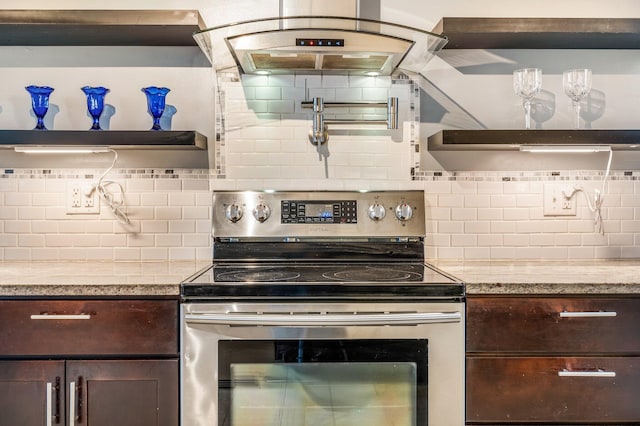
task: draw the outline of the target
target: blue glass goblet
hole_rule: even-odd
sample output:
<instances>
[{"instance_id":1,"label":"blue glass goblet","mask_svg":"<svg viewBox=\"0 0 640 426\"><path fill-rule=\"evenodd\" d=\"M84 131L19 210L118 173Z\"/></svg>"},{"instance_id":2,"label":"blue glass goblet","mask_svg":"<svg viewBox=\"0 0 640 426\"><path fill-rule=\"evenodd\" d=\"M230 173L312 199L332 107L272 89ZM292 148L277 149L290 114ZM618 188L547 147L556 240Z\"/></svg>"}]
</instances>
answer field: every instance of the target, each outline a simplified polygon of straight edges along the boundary
<instances>
[{"instance_id":1,"label":"blue glass goblet","mask_svg":"<svg viewBox=\"0 0 640 426\"><path fill-rule=\"evenodd\" d=\"M141 89L146 94L148 107L148 111L153 118L153 125L151 130L162 130L160 123L160 119L164 111L166 96L170 89L163 87L150 86Z\"/></svg>"},{"instance_id":2,"label":"blue glass goblet","mask_svg":"<svg viewBox=\"0 0 640 426\"><path fill-rule=\"evenodd\" d=\"M31 94L32 105L32 109L37 118L37 122L34 130L47 130L43 120L48 110L49 104L49 96L54 90L53 88L46 86L39 86L31 85L24 88Z\"/></svg>"},{"instance_id":3,"label":"blue glass goblet","mask_svg":"<svg viewBox=\"0 0 640 426\"><path fill-rule=\"evenodd\" d=\"M109 89L102 87L92 87L87 86L80 88L85 94L87 98L87 105L88 111L91 116L93 121L92 126L89 130L102 130L100 126L99 120L104 108L104 98Z\"/></svg>"}]
</instances>

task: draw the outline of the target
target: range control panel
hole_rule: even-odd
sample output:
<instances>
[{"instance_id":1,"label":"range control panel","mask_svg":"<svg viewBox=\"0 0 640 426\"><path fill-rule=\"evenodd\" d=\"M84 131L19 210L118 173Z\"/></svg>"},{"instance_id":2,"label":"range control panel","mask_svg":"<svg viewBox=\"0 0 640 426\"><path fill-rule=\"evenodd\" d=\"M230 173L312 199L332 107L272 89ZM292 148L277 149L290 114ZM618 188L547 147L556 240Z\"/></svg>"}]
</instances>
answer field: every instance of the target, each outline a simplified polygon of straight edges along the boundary
<instances>
[{"instance_id":1,"label":"range control panel","mask_svg":"<svg viewBox=\"0 0 640 426\"><path fill-rule=\"evenodd\" d=\"M284 200L281 203L281 223L337 223L353 224L357 223L357 200L326 201Z\"/></svg>"},{"instance_id":2,"label":"range control panel","mask_svg":"<svg viewBox=\"0 0 640 426\"><path fill-rule=\"evenodd\" d=\"M234 238L249 237L274 237L278 238L315 237L404 237L421 237L425 235L424 195L423 191L314 191L310 192L246 191L221 191L213 193L212 233L214 237Z\"/></svg>"}]
</instances>

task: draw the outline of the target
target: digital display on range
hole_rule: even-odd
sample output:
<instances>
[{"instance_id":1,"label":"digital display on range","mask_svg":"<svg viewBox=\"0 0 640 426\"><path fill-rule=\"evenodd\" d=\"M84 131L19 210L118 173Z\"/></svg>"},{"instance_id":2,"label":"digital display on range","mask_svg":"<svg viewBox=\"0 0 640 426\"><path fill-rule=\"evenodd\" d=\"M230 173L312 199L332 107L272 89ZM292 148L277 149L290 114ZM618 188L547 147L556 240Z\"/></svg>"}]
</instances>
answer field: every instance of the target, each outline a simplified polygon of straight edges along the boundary
<instances>
[{"instance_id":1,"label":"digital display on range","mask_svg":"<svg viewBox=\"0 0 640 426\"><path fill-rule=\"evenodd\" d=\"M357 202L353 200L325 201L309 201L285 200L281 202L281 223L296 224L328 223L343 224L357 224Z\"/></svg>"},{"instance_id":2,"label":"digital display on range","mask_svg":"<svg viewBox=\"0 0 640 426\"><path fill-rule=\"evenodd\" d=\"M329 204L307 204L305 211L306 217L333 218L333 205Z\"/></svg>"}]
</instances>

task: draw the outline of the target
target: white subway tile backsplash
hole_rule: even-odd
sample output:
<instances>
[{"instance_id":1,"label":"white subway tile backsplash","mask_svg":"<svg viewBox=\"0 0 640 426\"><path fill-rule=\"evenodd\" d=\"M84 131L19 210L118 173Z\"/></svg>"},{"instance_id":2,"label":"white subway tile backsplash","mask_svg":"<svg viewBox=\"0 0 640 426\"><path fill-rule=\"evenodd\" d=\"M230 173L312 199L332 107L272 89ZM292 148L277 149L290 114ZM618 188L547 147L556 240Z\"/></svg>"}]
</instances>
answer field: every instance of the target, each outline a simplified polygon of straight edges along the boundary
<instances>
[{"instance_id":1,"label":"white subway tile backsplash","mask_svg":"<svg viewBox=\"0 0 640 426\"><path fill-rule=\"evenodd\" d=\"M18 217L18 209L15 207L6 207L0 206L0 219L11 220L16 220Z\"/></svg>"},{"instance_id":2,"label":"white subway tile backsplash","mask_svg":"<svg viewBox=\"0 0 640 426\"><path fill-rule=\"evenodd\" d=\"M322 87L338 88L342 88L349 87L349 76L333 75L324 75L320 78L322 78Z\"/></svg>"},{"instance_id":3,"label":"white subway tile backsplash","mask_svg":"<svg viewBox=\"0 0 640 426\"><path fill-rule=\"evenodd\" d=\"M268 76L268 85L270 86L281 88L285 88L294 87L296 78L294 75L272 75Z\"/></svg>"},{"instance_id":4,"label":"white subway tile backsplash","mask_svg":"<svg viewBox=\"0 0 640 426\"><path fill-rule=\"evenodd\" d=\"M156 247L181 247L182 243L181 238L181 234L158 234L155 236L156 240ZM193 232L192 230L187 232Z\"/></svg>"},{"instance_id":5,"label":"white subway tile backsplash","mask_svg":"<svg viewBox=\"0 0 640 426\"><path fill-rule=\"evenodd\" d=\"M178 191L182 190L182 181L178 179L156 179L154 182L155 186L154 189L159 192L164 191Z\"/></svg>"},{"instance_id":6,"label":"white subway tile backsplash","mask_svg":"<svg viewBox=\"0 0 640 426\"><path fill-rule=\"evenodd\" d=\"M282 92L280 87L255 87L255 99L260 100L278 100L282 99Z\"/></svg>"},{"instance_id":7,"label":"white subway tile backsplash","mask_svg":"<svg viewBox=\"0 0 640 426\"><path fill-rule=\"evenodd\" d=\"M455 221L465 221L465 222L477 220L477 210L470 208L451 208L451 219Z\"/></svg>"},{"instance_id":8,"label":"white subway tile backsplash","mask_svg":"<svg viewBox=\"0 0 640 426\"><path fill-rule=\"evenodd\" d=\"M151 261L166 261L169 257L169 253L168 248L150 247L142 247L141 252L141 256L145 259Z\"/></svg>"},{"instance_id":9,"label":"white subway tile backsplash","mask_svg":"<svg viewBox=\"0 0 640 426\"><path fill-rule=\"evenodd\" d=\"M22 220L45 220L45 208L41 207L18 207L18 218Z\"/></svg>"},{"instance_id":10,"label":"white subway tile backsplash","mask_svg":"<svg viewBox=\"0 0 640 426\"><path fill-rule=\"evenodd\" d=\"M507 234L511 233L512 234L516 232L517 222L508 222L500 220L501 221L490 221L490 232L497 234Z\"/></svg>"},{"instance_id":11,"label":"white subway tile backsplash","mask_svg":"<svg viewBox=\"0 0 640 426\"><path fill-rule=\"evenodd\" d=\"M96 247L100 245L100 235L95 235L87 234L85 235L74 235L72 238L72 243L74 247Z\"/></svg>"},{"instance_id":12,"label":"white subway tile backsplash","mask_svg":"<svg viewBox=\"0 0 640 426\"><path fill-rule=\"evenodd\" d=\"M470 195L465 195L464 199L464 203L465 207L487 208L490 207L490 197L487 195L477 195L474 194Z\"/></svg>"},{"instance_id":13,"label":"white subway tile backsplash","mask_svg":"<svg viewBox=\"0 0 640 426\"><path fill-rule=\"evenodd\" d=\"M486 221L475 221L472 219L465 221L464 229L466 234L486 234L490 232L490 222Z\"/></svg>"},{"instance_id":14,"label":"white subway tile backsplash","mask_svg":"<svg viewBox=\"0 0 640 426\"><path fill-rule=\"evenodd\" d=\"M490 195L490 206L496 208L513 208L517 207L516 202L516 197L512 195Z\"/></svg>"},{"instance_id":15,"label":"white subway tile backsplash","mask_svg":"<svg viewBox=\"0 0 640 426\"><path fill-rule=\"evenodd\" d=\"M196 223L194 220L181 220L179 221L171 221L169 224L169 233L174 234L195 233Z\"/></svg>"},{"instance_id":16,"label":"white subway tile backsplash","mask_svg":"<svg viewBox=\"0 0 640 426\"><path fill-rule=\"evenodd\" d=\"M45 240L43 235L27 234L19 234L18 237L18 247L45 247Z\"/></svg>"},{"instance_id":17,"label":"white subway tile backsplash","mask_svg":"<svg viewBox=\"0 0 640 426\"><path fill-rule=\"evenodd\" d=\"M141 258L141 248L130 248L116 247L113 252L113 256L115 261L128 261L137 260Z\"/></svg>"},{"instance_id":18,"label":"white subway tile backsplash","mask_svg":"<svg viewBox=\"0 0 640 426\"><path fill-rule=\"evenodd\" d=\"M178 207L155 207L155 218L159 220L178 220L182 218L183 210Z\"/></svg>"},{"instance_id":19,"label":"white subway tile backsplash","mask_svg":"<svg viewBox=\"0 0 640 426\"><path fill-rule=\"evenodd\" d=\"M31 193L25 192L26 193L14 192L10 192L3 194L4 202L4 206L27 206L31 205L31 197L32 197Z\"/></svg>"},{"instance_id":20,"label":"white subway tile backsplash","mask_svg":"<svg viewBox=\"0 0 640 426\"><path fill-rule=\"evenodd\" d=\"M485 220L492 221L503 220L503 210L498 208L477 208L477 216L478 220Z\"/></svg>"},{"instance_id":21,"label":"white subway tile backsplash","mask_svg":"<svg viewBox=\"0 0 640 426\"><path fill-rule=\"evenodd\" d=\"M141 205L148 206L168 206L168 194L164 193L157 193L143 193L140 197L140 201Z\"/></svg>"},{"instance_id":22,"label":"white subway tile backsplash","mask_svg":"<svg viewBox=\"0 0 640 426\"><path fill-rule=\"evenodd\" d=\"M464 258L467 259L474 260L487 259L490 255L490 249L485 247L466 247L464 250Z\"/></svg>"},{"instance_id":23,"label":"white subway tile backsplash","mask_svg":"<svg viewBox=\"0 0 640 426\"><path fill-rule=\"evenodd\" d=\"M528 221L530 218L530 213L527 209L509 208L503 208L503 219L509 221Z\"/></svg>"},{"instance_id":24,"label":"white subway tile backsplash","mask_svg":"<svg viewBox=\"0 0 640 426\"><path fill-rule=\"evenodd\" d=\"M366 87L362 89L363 93L363 98L367 100L376 101L382 101L386 102L389 96L389 89L386 87L381 88L377 87L374 88Z\"/></svg>"},{"instance_id":25,"label":"white subway tile backsplash","mask_svg":"<svg viewBox=\"0 0 640 426\"><path fill-rule=\"evenodd\" d=\"M129 234L127 237L127 247L155 247L155 238L153 234Z\"/></svg>"},{"instance_id":26,"label":"white subway tile backsplash","mask_svg":"<svg viewBox=\"0 0 640 426\"><path fill-rule=\"evenodd\" d=\"M29 234L31 231L31 221L25 220L17 220L13 221L7 221L6 225L4 225L3 233L18 234Z\"/></svg>"},{"instance_id":27,"label":"white subway tile backsplash","mask_svg":"<svg viewBox=\"0 0 640 426\"><path fill-rule=\"evenodd\" d=\"M460 207L464 206L464 195L457 195L451 194L453 195L440 195L438 198L438 207L453 207L451 208Z\"/></svg>"},{"instance_id":28,"label":"white subway tile backsplash","mask_svg":"<svg viewBox=\"0 0 640 426\"><path fill-rule=\"evenodd\" d=\"M192 260L196 258L196 252L195 248L186 248L170 247L169 250L169 260Z\"/></svg>"},{"instance_id":29,"label":"white subway tile backsplash","mask_svg":"<svg viewBox=\"0 0 640 426\"><path fill-rule=\"evenodd\" d=\"M18 179L18 192L23 193L41 193L45 192L45 179Z\"/></svg>"}]
</instances>

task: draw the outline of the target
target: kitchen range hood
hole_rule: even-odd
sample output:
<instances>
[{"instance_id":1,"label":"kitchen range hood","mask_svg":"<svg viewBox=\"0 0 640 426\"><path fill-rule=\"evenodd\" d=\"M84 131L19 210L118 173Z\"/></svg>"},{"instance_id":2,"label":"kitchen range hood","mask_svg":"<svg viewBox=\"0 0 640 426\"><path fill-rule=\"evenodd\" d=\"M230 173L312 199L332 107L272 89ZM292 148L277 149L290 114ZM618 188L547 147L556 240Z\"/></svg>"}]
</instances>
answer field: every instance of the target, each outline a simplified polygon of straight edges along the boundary
<instances>
[{"instance_id":1,"label":"kitchen range hood","mask_svg":"<svg viewBox=\"0 0 640 426\"><path fill-rule=\"evenodd\" d=\"M329 16L283 16L240 22L203 30L195 33L194 38L207 56L217 72L236 72L240 74L318 74L351 75L390 75L399 70L421 73L426 64L447 43L447 38L436 34L405 26L369 19Z\"/></svg>"}]
</instances>

